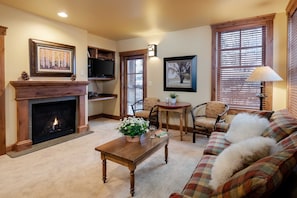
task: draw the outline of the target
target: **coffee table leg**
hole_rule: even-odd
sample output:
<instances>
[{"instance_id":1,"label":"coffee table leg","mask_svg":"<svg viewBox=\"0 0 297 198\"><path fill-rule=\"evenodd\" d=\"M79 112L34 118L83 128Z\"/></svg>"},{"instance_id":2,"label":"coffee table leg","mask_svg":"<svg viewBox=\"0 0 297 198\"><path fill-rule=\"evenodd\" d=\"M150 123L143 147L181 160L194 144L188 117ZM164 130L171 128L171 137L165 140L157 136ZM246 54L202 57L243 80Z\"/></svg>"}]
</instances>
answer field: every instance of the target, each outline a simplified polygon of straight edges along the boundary
<instances>
[{"instance_id":1,"label":"coffee table leg","mask_svg":"<svg viewBox=\"0 0 297 198\"><path fill-rule=\"evenodd\" d=\"M135 184L135 176L134 172L136 168L136 166L134 165L129 165L130 175L130 193L132 197L134 196L135 192L135 186L134 188Z\"/></svg>"},{"instance_id":2,"label":"coffee table leg","mask_svg":"<svg viewBox=\"0 0 297 198\"><path fill-rule=\"evenodd\" d=\"M102 179L105 184L106 182L106 159L104 154L101 154L102 164Z\"/></svg>"},{"instance_id":3,"label":"coffee table leg","mask_svg":"<svg viewBox=\"0 0 297 198\"><path fill-rule=\"evenodd\" d=\"M168 144L166 144L165 147L165 161L167 165L168 159Z\"/></svg>"}]
</instances>

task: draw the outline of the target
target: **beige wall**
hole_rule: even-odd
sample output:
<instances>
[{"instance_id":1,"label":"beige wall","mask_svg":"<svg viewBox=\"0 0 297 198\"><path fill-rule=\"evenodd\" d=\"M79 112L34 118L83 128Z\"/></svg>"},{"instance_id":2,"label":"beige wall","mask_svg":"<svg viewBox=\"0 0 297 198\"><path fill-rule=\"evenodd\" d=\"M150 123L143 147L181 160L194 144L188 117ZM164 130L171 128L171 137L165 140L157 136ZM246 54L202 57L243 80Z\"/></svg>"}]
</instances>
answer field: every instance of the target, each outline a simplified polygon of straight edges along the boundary
<instances>
[{"instance_id":1,"label":"beige wall","mask_svg":"<svg viewBox=\"0 0 297 198\"><path fill-rule=\"evenodd\" d=\"M286 68L287 62L287 17L286 13L278 13L280 14L276 14L274 21L274 37L273 41L274 47L273 51L274 51L273 67L276 72L283 78L283 81L277 82L274 83L273 90L273 110L277 110L282 109L287 107L287 82L286 84L287 76L287 66Z\"/></svg>"},{"instance_id":2,"label":"beige wall","mask_svg":"<svg viewBox=\"0 0 297 198\"><path fill-rule=\"evenodd\" d=\"M81 29L61 23L59 23L35 16L0 4L0 25L8 27L7 34L5 38L5 75L6 97L6 145L9 146L15 143L17 139L16 118L16 112L15 91L13 87L8 82L16 80L20 77L22 71L25 71L29 73L30 68L29 65L29 50L28 39L31 38L37 39L76 46L76 68L77 80L87 80L87 45L101 46L115 50L115 42L97 36L89 35L86 30ZM70 80L70 78L57 78L53 77L49 78L41 77L31 77L32 80ZM88 104L86 104L86 115L88 115Z\"/></svg>"},{"instance_id":3,"label":"beige wall","mask_svg":"<svg viewBox=\"0 0 297 198\"><path fill-rule=\"evenodd\" d=\"M16 142L16 108L14 88L9 83L9 81L17 80L23 70L29 72L29 58L28 39L31 38L71 45L76 46L76 68L78 80L87 80L87 46L91 46L116 51L116 80L107 82L92 82L89 88L102 90L103 92L120 94L119 71L119 61L118 52L134 50L147 48L148 44L153 43L158 44L158 58L148 58L148 95L158 97L163 100L168 96L170 92L163 92L163 57L170 57L192 55L197 55L197 92L177 92L179 101L186 101L194 105L210 100L211 92L211 31L210 26L206 26L172 32L157 34L152 36L119 41L117 42L93 35L84 30L75 27L52 21L32 15L4 6L0 4L0 25L8 27L7 35L5 38L5 47L6 109L6 142L8 147ZM282 13L276 15L274 22L274 66L276 71L286 80L286 46L287 32L286 15ZM95 115L100 113L104 113L118 116L120 104L119 97L115 100L100 102L90 102L86 104L86 115ZM286 82L274 83L273 96L274 100L273 105L273 109L280 109L286 107ZM33 80L37 79L46 80L70 80L67 78L32 78ZM173 114L170 122L174 123L178 123L177 116Z\"/></svg>"},{"instance_id":4,"label":"beige wall","mask_svg":"<svg viewBox=\"0 0 297 198\"><path fill-rule=\"evenodd\" d=\"M177 100L189 102L194 105L210 100L211 74L211 30L209 26L201 27L166 33L163 33L152 37L123 40L118 42L118 51L126 51L146 48L148 44L153 43L157 44L157 51L158 57L148 58L147 69L148 67L148 96L157 97L164 101L166 97L169 97L170 91L163 91L163 57L171 57L191 55L197 55L197 92L176 92L178 96ZM175 114L171 115L172 123L177 122Z\"/></svg>"},{"instance_id":5,"label":"beige wall","mask_svg":"<svg viewBox=\"0 0 297 198\"><path fill-rule=\"evenodd\" d=\"M163 57L170 57L190 55L197 55L198 59L197 64L197 92L177 92L179 101L183 101L190 102L193 106L206 101L210 100L211 96L211 30L210 26L204 26L195 28L172 32L162 34L144 38L140 38L118 41L118 51L126 51L145 48L148 44L153 43L158 44L158 58L148 58L148 95L151 96L158 97L164 101L166 97L168 97L170 92L163 91ZM280 13L276 15L274 22L274 55L273 66L276 71L282 76L285 81L286 76L287 30L286 13ZM273 92L273 109L276 110L286 108L286 81L274 83ZM173 123L178 123L177 115L172 115ZM188 124L192 124L190 120Z\"/></svg>"}]
</instances>

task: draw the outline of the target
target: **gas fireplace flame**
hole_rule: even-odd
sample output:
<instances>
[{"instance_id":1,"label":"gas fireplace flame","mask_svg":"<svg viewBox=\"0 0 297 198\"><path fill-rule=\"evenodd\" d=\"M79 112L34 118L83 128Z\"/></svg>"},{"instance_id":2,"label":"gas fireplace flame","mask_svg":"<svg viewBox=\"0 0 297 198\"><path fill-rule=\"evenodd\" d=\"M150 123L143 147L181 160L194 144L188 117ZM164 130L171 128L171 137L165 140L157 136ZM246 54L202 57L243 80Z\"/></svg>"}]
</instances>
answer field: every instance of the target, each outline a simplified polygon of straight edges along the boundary
<instances>
[{"instance_id":1,"label":"gas fireplace flame","mask_svg":"<svg viewBox=\"0 0 297 198\"><path fill-rule=\"evenodd\" d=\"M54 131L57 124L58 126L58 121L57 117L55 117L52 128L53 128Z\"/></svg>"}]
</instances>

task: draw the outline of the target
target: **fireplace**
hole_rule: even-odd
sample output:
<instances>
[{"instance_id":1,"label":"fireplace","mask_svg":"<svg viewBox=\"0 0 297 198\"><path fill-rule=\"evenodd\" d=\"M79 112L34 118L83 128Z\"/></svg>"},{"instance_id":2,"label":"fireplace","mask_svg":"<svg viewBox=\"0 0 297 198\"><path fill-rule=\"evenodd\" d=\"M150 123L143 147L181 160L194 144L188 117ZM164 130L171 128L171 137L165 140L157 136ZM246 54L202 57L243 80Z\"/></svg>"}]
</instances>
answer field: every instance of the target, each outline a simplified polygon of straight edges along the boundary
<instances>
[{"instance_id":1,"label":"fireplace","mask_svg":"<svg viewBox=\"0 0 297 198\"><path fill-rule=\"evenodd\" d=\"M14 146L13 145L13 150L18 151L24 150L28 148L32 147L32 134L30 129L30 119L28 115L30 114L30 102L36 100L40 100L47 99L49 100L59 98L68 97L72 97L76 98L76 122L75 131L78 133L86 132L88 130L88 126L86 122L85 108L86 98L86 93L88 81L36 81L31 80L27 81L10 81L10 83L15 89L16 100L17 108L17 140Z\"/></svg>"},{"instance_id":2,"label":"fireplace","mask_svg":"<svg viewBox=\"0 0 297 198\"><path fill-rule=\"evenodd\" d=\"M60 137L71 134L71 133L75 133L76 119L76 108L77 106L75 97L68 98L64 98L54 99L53 101L45 100L33 100L29 103L31 103L31 117L31 131L31 136L33 144L39 143Z\"/></svg>"}]
</instances>

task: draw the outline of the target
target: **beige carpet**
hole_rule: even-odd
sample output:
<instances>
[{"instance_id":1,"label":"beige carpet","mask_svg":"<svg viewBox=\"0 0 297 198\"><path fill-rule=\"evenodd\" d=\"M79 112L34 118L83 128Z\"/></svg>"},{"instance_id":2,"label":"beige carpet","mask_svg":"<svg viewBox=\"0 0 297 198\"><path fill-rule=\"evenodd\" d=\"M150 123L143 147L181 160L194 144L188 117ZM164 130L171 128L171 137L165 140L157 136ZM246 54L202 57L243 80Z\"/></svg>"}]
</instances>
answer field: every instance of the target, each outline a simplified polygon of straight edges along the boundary
<instances>
[{"instance_id":1,"label":"beige carpet","mask_svg":"<svg viewBox=\"0 0 297 198\"><path fill-rule=\"evenodd\" d=\"M65 198L106 198L121 198L130 197L130 191L129 172L128 168L109 161L107 161L107 183L103 184L102 179L102 171L100 153L94 150L95 147L120 136L116 129L118 121L101 118L90 122L90 130L95 132L94 133L62 143L34 152L16 158L12 158L7 155L0 156L0 197L3 198ZM173 192L180 192L188 180L201 157L204 147L208 140L206 137L197 137L197 142L193 145L191 133L185 135L182 143L179 139L179 131L169 130L170 136L168 165L164 161L164 148L158 151L138 166L135 172L135 198L143 198L147 197L160 198L168 197Z\"/></svg>"}]
</instances>

